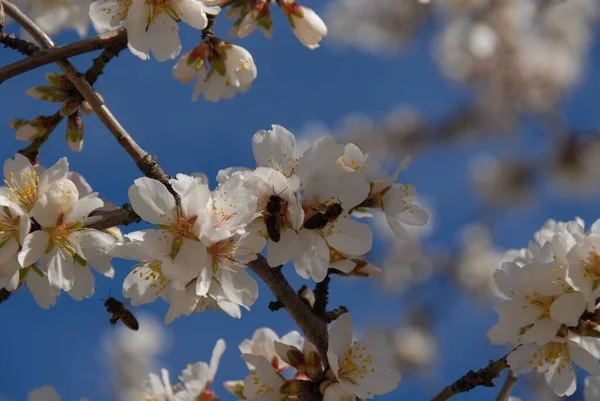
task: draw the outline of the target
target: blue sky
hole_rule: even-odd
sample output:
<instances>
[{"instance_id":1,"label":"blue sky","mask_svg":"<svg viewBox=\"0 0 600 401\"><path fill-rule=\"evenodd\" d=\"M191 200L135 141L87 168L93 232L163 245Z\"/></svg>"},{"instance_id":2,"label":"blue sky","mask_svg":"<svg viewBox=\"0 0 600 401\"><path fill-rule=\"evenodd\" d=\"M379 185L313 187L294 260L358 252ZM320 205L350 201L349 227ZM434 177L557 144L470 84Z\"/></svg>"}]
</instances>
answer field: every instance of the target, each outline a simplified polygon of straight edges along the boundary
<instances>
[{"instance_id":1,"label":"blue sky","mask_svg":"<svg viewBox=\"0 0 600 401\"><path fill-rule=\"evenodd\" d=\"M327 43L312 52L296 41L280 12L276 11L274 39L269 41L257 33L239 43L253 53L259 76L250 92L216 104L190 101L192 86L180 84L170 76L173 63L142 62L126 51L109 65L96 87L121 123L147 151L155 155L168 174L204 172L213 180L219 169L231 166L254 166L250 136L276 122L297 133L309 122L319 121L332 128L347 114L360 111L377 120L398 104L411 104L431 119L437 119L469 96L467 90L446 80L431 57L430 34L420 35L400 56L379 58L350 49L339 49ZM39 308L25 290L0 306L2 353L0 368L0 393L12 401L24 400L29 389L48 384L54 386L66 401L88 396L92 400L112 400L108 387L108 371L102 363L101 338L112 333L101 300L108 292L119 293L122 280L130 270L130 262L115 261L117 273L114 281L98 277L94 298L77 303L63 293L56 306L47 311ZM519 154L535 153L543 144L533 130L524 129L520 141L493 141L439 147L417 154L403 180L414 184L436 207L436 227L429 246L456 248L458 228L475 219L478 201L470 191L465 170L472 155L499 148ZM444 305L439 305L434 324L440 347L439 363L427 376L405 377L397 391L378 398L383 401L427 399L470 369L476 369L505 354L504 348L489 346L485 334L496 318L489 305L478 305L452 288ZM239 321L222 314L203 313L179 319L169 326L174 342L170 352L162 356L161 365L177 373L188 363L209 359L215 341L222 336L228 344L215 387L224 400L233 400L217 383L246 376L247 371L236 346L258 328L267 326L282 334L297 328L285 312L271 313L266 307L273 298L266 287L261 286L259 300ZM67 155L72 169L83 174L102 196L118 204L127 203L127 189L141 173L94 115L85 119L85 145L82 153L71 153L64 140L64 126L59 127L42 150L41 161L46 166ZM494 230L494 239L500 248L522 247L547 218L564 220L579 216L590 222L598 218L598 196L577 200L562 196L554 187L538 189L534 206L504 214ZM375 324L391 326L401 321L401 312L411 306L411 300L378 292L374 281L333 279L332 306L348 305L360 330ZM59 70L56 66L51 66L19 76L0 85L2 100L0 119L3 144L0 148L0 159L11 157L24 143L16 141L8 123L13 118L55 113L57 106L29 98L24 92L27 88L44 83L43 72ZM598 92L600 88L600 32L596 32L596 43L583 81L570 96L563 109L569 123L580 128L597 128L600 123ZM498 391L481 388L456 399L469 400L493 399ZM163 318L167 305L159 302L134 309ZM182 26L184 51L193 47L200 34ZM20 59L15 52L0 48L1 64ZM216 34L225 37L231 23L219 17ZM91 56L81 56L73 60L82 71L91 64ZM71 32L56 36L57 44L78 39ZM445 283L432 283L424 297L442 290ZM289 266L285 271L295 286L303 284ZM307 0L306 5L322 10L321 2ZM516 394L525 395L523 384L517 385Z\"/></svg>"}]
</instances>

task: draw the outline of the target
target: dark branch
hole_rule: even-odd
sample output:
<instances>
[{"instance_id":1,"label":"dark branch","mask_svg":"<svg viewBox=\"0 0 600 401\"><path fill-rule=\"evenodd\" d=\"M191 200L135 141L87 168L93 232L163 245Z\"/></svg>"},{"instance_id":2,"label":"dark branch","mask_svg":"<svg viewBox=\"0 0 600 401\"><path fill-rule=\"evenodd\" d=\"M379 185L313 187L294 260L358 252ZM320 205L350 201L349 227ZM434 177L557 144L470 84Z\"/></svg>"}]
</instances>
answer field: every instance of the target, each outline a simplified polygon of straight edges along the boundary
<instances>
[{"instance_id":1,"label":"dark branch","mask_svg":"<svg viewBox=\"0 0 600 401\"><path fill-rule=\"evenodd\" d=\"M326 323L330 323L338 319L342 314L350 312L346 306L340 306L339 308L333 309L334 310L324 312L322 316Z\"/></svg>"},{"instance_id":2,"label":"dark branch","mask_svg":"<svg viewBox=\"0 0 600 401\"><path fill-rule=\"evenodd\" d=\"M470 371L455 382L442 390L432 401L444 401L459 393L467 392L479 386L494 387L493 380L497 378L503 370L509 367L507 363L507 355L496 361L491 361L487 367L479 370L476 372Z\"/></svg>"},{"instance_id":3,"label":"dark branch","mask_svg":"<svg viewBox=\"0 0 600 401\"><path fill-rule=\"evenodd\" d=\"M107 33L83 40L66 45L41 50L34 45L37 49L33 52L26 55L32 56L0 68L0 83L13 77L48 64L86 53L118 45L127 45L127 34L125 28L117 31Z\"/></svg>"},{"instance_id":4,"label":"dark branch","mask_svg":"<svg viewBox=\"0 0 600 401\"><path fill-rule=\"evenodd\" d=\"M21 39L13 34L0 33L0 43L4 45L5 48L10 48L15 50L24 55L31 55L35 53L40 50L35 44L25 40ZM0 77L2 77L2 70L0 70ZM0 78L0 82L3 80Z\"/></svg>"},{"instance_id":5,"label":"dark branch","mask_svg":"<svg viewBox=\"0 0 600 401\"><path fill-rule=\"evenodd\" d=\"M113 58L118 56L121 51L127 47L127 43L120 43L106 48L98 57L93 60L93 65L85 72L85 77L89 84L93 86L97 80L99 76L103 74L104 68Z\"/></svg>"},{"instance_id":6,"label":"dark branch","mask_svg":"<svg viewBox=\"0 0 600 401\"><path fill-rule=\"evenodd\" d=\"M315 298L315 302L313 308L314 313L318 315L322 315L326 312L326 308L329 300L329 284L331 280L328 274L323 281L316 284L314 292Z\"/></svg>"},{"instance_id":7,"label":"dark branch","mask_svg":"<svg viewBox=\"0 0 600 401\"><path fill-rule=\"evenodd\" d=\"M327 324L320 318L314 314L311 308L294 290L290 285L282 273L281 268L271 268L264 257L258 254L258 258L254 261L250 262L248 267L256 273L267 285L275 296L283 305L309 340L315 345L319 353L325 364L327 360L328 338Z\"/></svg>"}]
</instances>

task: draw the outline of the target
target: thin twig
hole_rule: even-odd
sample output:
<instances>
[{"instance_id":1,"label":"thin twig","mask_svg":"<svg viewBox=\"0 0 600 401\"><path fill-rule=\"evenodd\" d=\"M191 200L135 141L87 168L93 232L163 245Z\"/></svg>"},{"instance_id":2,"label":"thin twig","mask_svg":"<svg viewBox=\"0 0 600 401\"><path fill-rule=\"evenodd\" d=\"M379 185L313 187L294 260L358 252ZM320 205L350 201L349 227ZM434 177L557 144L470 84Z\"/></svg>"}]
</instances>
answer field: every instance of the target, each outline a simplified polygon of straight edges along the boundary
<instances>
[{"instance_id":1,"label":"thin twig","mask_svg":"<svg viewBox=\"0 0 600 401\"><path fill-rule=\"evenodd\" d=\"M518 376L510 369L507 376L503 386L498 395L495 401L508 401L510 397L512 391L518 380Z\"/></svg>"},{"instance_id":2,"label":"thin twig","mask_svg":"<svg viewBox=\"0 0 600 401\"><path fill-rule=\"evenodd\" d=\"M48 64L86 53L106 48L110 46L121 44L126 46L127 42L127 33L125 29L106 33L90 38L79 41L63 46L59 46L41 50L38 48L35 52L28 54L31 56L0 68L0 83L1 83L13 77Z\"/></svg>"},{"instance_id":3,"label":"thin twig","mask_svg":"<svg viewBox=\"0 0 600 401\"><path fill-rule=\"evenodd\" d=\"M306 336L307 339L315 345L324 363L327 364L328 335L327 326L324 320L315 315L308 304L302 300L286 279L280 268L271 268L264 257L259 254L257 259L249 263L248 267L256 273L267 285L289 313Z\"/></svg>"},{"instance_id":4,"label":"thin twig","mask_svg":"<svg viewBox=\"0 0 600 401\"><path fill-rule=\"evenodd\" d=\"M174 195L178 199L168 182L169 178L157 163L155 158L142 149L122 126L95 92L83 74L76 69L68 60L56 62L85 100L88 102L95 113L116 139L123 148L132 158L144 175L156 179L165 185ZM10 2L6 0L2 0L6 13L24 28L40 45L44 49L52 48L54 45L51 39L32 21Z\"/></svg>"},{"instance_id":5,"label":"thin twig","mask_svg":"<svg viewBox=\"0 0 600 401\"><path fill-rule=\"evenodd\" d=\"M3 44L5 47L13 49L24 55L31 55L40 50L35 44L20 38L14 34L9 34L5 33L0 30L0 44ZM0 69L0 76L2 76L2 69ZM0 79L0 83L2 82L1 77Z\"/></svg>"},{"instance_id":6,"label":"thin twig","mask_svg":"<svg viewBox=\"0 0 600 401\"><path fill-rule=\"evenodd\" d=\"M99 76L103 74L104 68L114 57L118 57L120 52L127 47L127 43L120 43L106 48L98 57L93 60L93 64L91 68L86 71L85 77L89 84L93 86L97 80Z\"/></svg>"},{"instance_id":7,"label":"thin twig","mask_svg":"<svg viewBox=\"0 0 600 401\"><path fill-rule=\"evenodd\" d=\"M33 165L37 164L39 152L40 147L47 141L52 133L64 118L60 113L59 111L52 115L47 117L51 122L46 131L42 134L38 136L26 147L17 151L26 157L30 160Z\"/></svg>"},{"instance_id":8,"label":"thin twig","mask_svg":"<svg viewBox=\"0 0 600 401\"><path fill-rule=\"evenodd\" d=\"M498 377L503 370L509 367L507 363L507 354L504 357L496 361L490 361L489 365L485 368L481 369L476 372L470 371L455 382L445 388L436 396L431 401L444 401L459 393L467 392L479 386L491 387L495 386L492 380Z\"/></svg>"}]
</instances>

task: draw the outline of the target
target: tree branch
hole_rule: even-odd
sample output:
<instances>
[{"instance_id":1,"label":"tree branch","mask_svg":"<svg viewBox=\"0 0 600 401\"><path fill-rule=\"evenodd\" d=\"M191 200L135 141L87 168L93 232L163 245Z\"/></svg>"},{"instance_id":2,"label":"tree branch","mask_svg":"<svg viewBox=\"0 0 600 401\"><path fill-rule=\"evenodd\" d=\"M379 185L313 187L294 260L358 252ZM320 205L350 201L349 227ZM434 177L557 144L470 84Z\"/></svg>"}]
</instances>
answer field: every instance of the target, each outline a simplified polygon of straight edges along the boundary
<instances>
[{"instance_id":1,"label":"tree branch","mask_svg":"<svg viewBox=\"0 0 600 401\"><path fill-rule=\"evenodd\" d=\"M109 130L119 143L132 158L144 175L156 179L165 185L175 196L178 199L168 182L169 178L157 163L155 158L142 149L122 126L95 92L83 74L76 69L68 60L56 62L82 96L90 105L93 110L102 122ZM32 21L10 2L6 0L2 0L6 14L13 18L19 24L39 43L42 48L47 49L54 47L52 40Z\"/></svg>"},{"instance_id":2,"label":"tree branch","mask_svg":"<svg viewBox=\"0 0 600 401\"><path fill-rule=\"evenodd\" d=\"M308 340L312 342L316 347L325 365L327 365L328 336L327 325L324 320L314 314L309 305L303 301L290 285L281 271L281 268L271 268L264 257L259 254L257 259L249 263L248 267L256 273L266 284L296 322L299 327L304 333Z\"/></svg>"},{"instance_id":3,"label":"tree branch","mask_svg":"<svg viewBox=\"0 0 600 401\"><path fill-rule=\"evenodd\" d=\"M14 34L8 34L0 31L0 43L9 48L16 50L24 55L31 55L40 50L38 46L28 41L22 39L18 37ZM0 69L0 84L2 81L1 76L2 78L3 69Z\"/></svg>"},{"instance_id":4,"label":"tree branch","mask_svg":"<svg viewBox=\"0 0 600 401\"><path fill-rule=\"evenodd\" d=\"M93 86L97 80L99 76L103 74L104 68L114 57L118 57L121 51L127 47L127 43L120 43L108 47L104 49L104 50L98 57L93 60L93 65L86 71L85 75L85 79Z\"/></svg>"},{"instance_id":5,"label":"tree branch","mask_svg":"<svg viewBox=\"0 0 600 401\"><path fill-rule=\"evenodd\" d=\"M41 50L34 45L36 48L32 53L24 53L31 56L0 68L0 83L1 83L13 77L48 64L86 53L106 48L115 45L122 45L126 48L127 40L127 34L125 29L121 29L117 31L110 32L63 46L59 46Z\"/></svg>"},{"instance_id":6,"label":"tree branch","mask_svg":"<svg viewBox=\"0 0 600 401\"><path fill-rule=\"evenodd\" d=\"M478 386L493 387L495 386L492 380L498 377L503 370L509 367L507 363L507 355L496 361L491 361L487 367L479 370L476 372L470 371L455 382L442 390L432 401L444 401L459 393L467 392Z\"/></svg>"},{"instance_id":7,"label":"tree branch","mask_svg":"<svg viewBox=\"0 0 600 401\"><path fill-rule=\"evenodd\" d=\"M504 384L495 401L508 401L510 397L512 391L516 383L517 383L518 377L511 369L507 376Z\"/></svg>"}]
</instances>

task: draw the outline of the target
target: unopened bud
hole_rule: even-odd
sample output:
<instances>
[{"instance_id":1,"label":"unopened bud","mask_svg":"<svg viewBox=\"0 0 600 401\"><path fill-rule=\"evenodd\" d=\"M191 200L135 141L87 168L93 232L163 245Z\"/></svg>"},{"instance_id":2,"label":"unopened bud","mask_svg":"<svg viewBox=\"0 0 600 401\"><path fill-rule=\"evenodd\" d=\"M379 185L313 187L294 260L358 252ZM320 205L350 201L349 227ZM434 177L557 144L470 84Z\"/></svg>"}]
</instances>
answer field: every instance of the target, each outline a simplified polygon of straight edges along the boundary
<instances>
[{"instance_id":1,"label":"unopened bud","mask_svg":"<svg viewBox=\"0 0 600 401\"><path fill-rule=\"evenodd\" d=\"M67 124L67 129L66 136L67 142L72 151L77 152L81 151L83 146L84 125L80 112L75 112L69 116Z\"/></svg>"},{"instance_id":2,"label":"unopened bud","mask_svg":"<svg viewBox=\"0 0 600 401\"><path fill-rule=\"evenodd\" d=\"M84 114L88 116L92 114L93 112L91 105L85 100L83 100L80 105L80 111Z\"/></svg>"},{"instance_id":3,"label":"unopened bud","mask_svg":"<svg viewBox=\"0 0 600 401\"><path fill-rule=\"evenodd\" d=\"M578 327L571 331L577 332L576 333L581 336L586 337L600 338L600 326L598 323L588 320L580 320Z\"/></svg>"},{"instance_id":4,"label":"unopened bud","mask_svg":"<svg viewBox=\"0 0 600 401\"><path fill-rule=\"evenodd\" d=\"M307 47L311 49L318 48L320 42L325 35L327 35L327 27L321 18L311 9L297 4L293 1L285 0L280 0L278 3L282 10L288 17L289 22L297 39Z\"/></svg>"},{"instance_id":5,"label":"unopened bud","mask_svg":"<svg viewBox=\"0 0 600 401\"><path fill-rule=\"evenodd\" d=\"M53 86L37 86L27 89L25 93L33 98L50 102L55 103L62 102L66 100L69 95L69 91L59 87Z\"/></svg>"},{"instance_id":6,"label":"unopened bud","mask_svg":"<svg viewBox=\"0 0 600 401\"><path fill-rule=\"evenodd\" d=\"M67 81L66 77L62 74L57 72L49 72L45 74L45 76L46 80L52 85L58 87L63 87Z\"/></svg>"}]
</instances>

